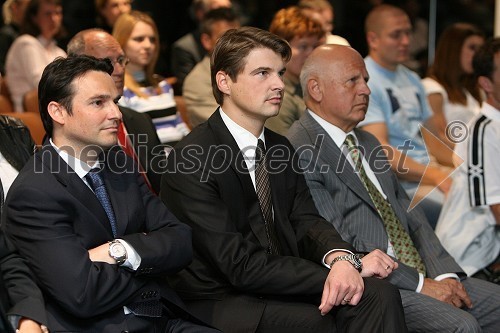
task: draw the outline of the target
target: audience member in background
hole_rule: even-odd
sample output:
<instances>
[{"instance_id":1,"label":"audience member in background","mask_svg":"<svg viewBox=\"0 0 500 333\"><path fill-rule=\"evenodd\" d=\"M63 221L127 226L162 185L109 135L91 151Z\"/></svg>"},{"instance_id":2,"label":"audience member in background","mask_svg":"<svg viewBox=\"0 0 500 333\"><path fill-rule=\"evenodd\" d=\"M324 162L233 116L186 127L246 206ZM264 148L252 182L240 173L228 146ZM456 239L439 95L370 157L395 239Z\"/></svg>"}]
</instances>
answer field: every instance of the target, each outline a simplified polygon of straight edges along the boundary
<instances>
[{"instance_id":1,"label":"audience member in background","mask_svg":"<svg viewBox=\"0 0 500 333\"><path fill-rule=\"evenodd\" d=\"M177 110L173 88L168 82L157 77L154 72L159 53L159 38L156 26L152 18L147 14L137 11L133 11L128 14L122 14L115 24L113 35L121 46L129 60L125 73L125 85L122 97L119 104L130 108L138 112L147 113L152 119L161 142L172 145L184 137L190 131Z\"/></svg>"},{"instance_id":2,"label":"audience member in background","mask_svg":"<svg viewBox=\"0 0 500 333\"><path fill-rule=\"evenodd\" d=\"M426 146L420 132L420 125L430 130L435 130L434 119L426 98L425 91L417 74L401 64L408 59L411 28L410 20L405 12L397 7L383 4L375 7L368 15L365 23L366 37L369 48L369 54L365 59L367 69L370 77L369 86L371 90L371 98L365 120L358 124L364 129L373 134L388 150L388 155L393 169L402 180L402 184L410 197L414 197L418 200L423 199L420 203L432 227L436 224L444 197L451 185L451 180L448 172L444 171L437 163L430 164L429 155L433 155L435 147Z\"/></svg>"},{"instance_id":3,"label":"audience member in background","mask_svg":"<svg viewBox=\"0 0 500 333\"><path fill-rule=\"evenodd\" d=\"M200 322L184 310L184 305L165 280L165 275L172 274L190 263L192 255L190 228L179 222L157 197L152 194L137 171L132 160L116 147L118 126L122 118L116 103L120 96L110 75L114 71L111 61L84 56L56 59L45 68L39 86L40 112L48 138L41 150L30 159L11 187L5 203L5 232L26 260L44 294L49 328L55 332L209 332L214 331L193 322Z\"/></svg>"},{"instance_id":4,"label":"audience member in background","mask_svg":"<svg viewBox=\"0 0 500 333\"><path fill-rule=\"evenodd\" d=\"M400 289L407 324L410 332L431 332L448 333L495 332L500 324L500 287L476 279L466 278L463 271L443 247L418 207L408 212L409 200L394 174L388 167L388 161L380 156L380 143L370 134L355 127L365 116L369 101L368 75L361 55L353 49L344 46L326 45L316 49L306 61L301 74L301 82L304 89L304 99L308 109L303 117L290 128L288 137L295 148L314 201L321 215L336 227L343 239L351 243L360 251L368 252L379 249L398 260L398 268L386 279ZM405 253L414 253L410 257Z\"/></svg>"},{"instance_id":5,"label":"audience member in background","mask_svg":"<svg viewBox=\"0 0 500 333\"><path fill-rule=\"evenodd\" d=\"M373 251L360 261L350 244L343 241L332 225L319 216L304 179L299 170L293 148L286 138L264 128L265 119L278 113L284 91L282 76L292 52L288 43L270 32L251 27L228 30L219 40L213 52L211 73L214 95L221 108L182 141L168 157L168 171L163 175L161 197L174 214L193 228L193 245L195 253L192 264L171 279L172 284L186 299L191 310L224 332L374 332L406 332L399 294L388 282L381 280L397 268L397 264L381 251Z\"/></svg>"},{"instance_id":6,"label":"audience member in background","mask_svg":"<svg viewBox=\"0 0 500 333\"><path fill-rule=\"evenodd\" d=\"M240 26L238 19L232 8L222 7L210 11L206 14L200 25L201 31L201 41L205 50L207 51L207 55L196 65L186 78L183 85L183 94L191 126L194 127L205 121L211 116L218 106L213 94L210 70L210 56L217 40L229 29L236 28Z\"/></svg>"},{"instance_id":7,"label":"audience member in background","mask_svg":"<svg viewBox=\"0 0 500 333\"><path fill-rule=\"evenodd\" d=\"M286 66L286 71L284 75L285 92L280 110L278 116L270 117L266 122L266 127L280 134L285 135L291 125L302 116L306 108L302 98L302 92L299 80L300 72L305 61L309 54L319 45L323 44L325 33L320 23L302 13L298 7L294 6L277 11L268 30L289 42L292 50L292 55L290 60Z\"/></svg>"},{"instance_id":8,"label":"audience member in background","mask_svg":"<svg viewBox=\"0 0 500 333\"><path fill-rule=\"evenodd\" d=\"M35 143L31 137L29 130L22 121L16 118L5 115L0 115L0 179L3 185L3 190L7 193L11 185L24 165L35 151Z\"/></svg>"},{"instance_id":9,"label":"audience member in background","mask_svg":"<svg viewBox=\"0 0 500 333\"><path fill-rule=\"evenodd\" d=\"M200 62L207 53L207 52L202 43L201 36L200 25L197 29L185 35L172 44L171 57L171 69L174 75L178 79L176 84L181 90L185 78L198 62ZM232 7L231 0L193 0L191 4L191 14L199 26L203 19L204 15L211 10L222 7Z\"/></svg>"},{"instance_id":10,"label":"audience member in background","mask_svg":"<svg viewBox=\"0 0 500 333\"><path fill-rule=\"evenodd\" d=\"M8 318L9 323L0 321L0 332L11 333L13 329L6 327L9 325L17 329L17 333L44 333L48 332L46 327L47 321L43 297L42 293L34 281L34 277L24 261L19 255L14 246L1 229L0 232L0 306L1 318ZM0 179L0 222L2 219L2 213L5 193ZM6 120L4 116L0 116L0 123L3 128ZM15 144L18 137L14 139L7 138L7 142ZM3 143L6 138L0 129L0 135ZM0 176L3 176L3 171L0 167Z\"/></svg>"},{"instance_id":11,"label":"audience member in background","mask_svg":"<svg viewBox=\"0 0 500 333\"><path fill-rule=\"evenodd\" d=\"M326 37L325 42L327 44L336 44L350 46L349 42L344 38L340 36L331 34L334 28L334 11L333 7L329 1L325 0L300 0L297 6L301 9L303 13L309 16L314 19L318 20L322 25Z\"/></svg>"},{"instance_id":12,"label":"audience member in background","mask_svg":"<svg viewBox=\"0 0 500 333\"><path fill-rule=\"evenodd\" d=\"M65 52L57 46L55 38L61 33L62 15L62 11L61 0L32 0L27 7L21 31L23 34L16 39L9 50L7 55L6 66L6 78L14 105L15 111L19 112L23 112L23 99L26 93L37 89L38 84L45 66L59 56L66 56Z\"/></svg>"},{"instance_id":13,"label":"audience member in background","mask_svg":"<svg viewBox=\"0 0 500 333\"><path fill-rule=\"evenodd\" d=\"M129 13L132 9L131 4L132 0L95 0L95 7L97 15L96 21L97 27L101 28L111 34L116 21L121 14L125 13Z\"/></svg>"},{"instance_id":14,"label":"audience member in background","mask_svg":"<svg viewBox=\"0 0 500 333\"><path fill-rule=\"evenodd\" d=\"M5 65L7 53L14 40L19 36L21 27L25 12L30 0L8 0L4 2L2 9L3 19L4 25L0 29L0 73L5 76Z\"/></svg>"},{"instance_id":15,"label":"audience member in background","mask_svg":"<svg viewBox=\"0 0 500 333\"><path fill-rule=\"evenodd\" d=\"M484 34L476 27L467 23L455 23L447 28L441 35L437 45L434 62L428 71L428 77L422 80L436 123L435 124L439 139L453 148L454 144L446 136L447 125L458 120L466 125L479 111L482 98L479 86L473 72L472 61L474 55L484 42ZM451 155L448 160L451 164Z\"/></svg>"},{"instance_id":16,"label":"audience member in background","mask_svg":"<svg viewBox=\"0 0 500 333\"><path fill-rule=\"evenodd\" d=\"M123 122L120 126L118 138L119 142L127 153L139 162L142 168L141 172L145 172L149 183L155 193L159 193L160 187L161 175L165 169L165 150L158 137L154 126L150 117L144 113L140 113L126 107L119 105ZM112 76L119 95L123 94L124 85L125 67L128 61L120 45L113 36L101 29L88 29L80 32L73 37L69 42L67 51L69 56L84 55L93 56L97 58L107 58L111 60L114 66Z\"/></svg>"},{"instance_id":17,"label":"audience member in background","mask_svg":"<svg viewBox=\"0 0 500 333\"><path fill-rule=\"evenodd\" d=\"M500 38L487 41L476 53L473 59L473 68L479 84L486 94L486 100L483 104L479 114L474 117L469 124L469 133L466 140L456 145L455 152L464 159L453 175L453 184L440 216L436 232L445 247L463 268L469 276L475 276L500 283L500 269L499 265L500 243L500 169L498 163L500 152Z\"/></svg>"}]
</instances>

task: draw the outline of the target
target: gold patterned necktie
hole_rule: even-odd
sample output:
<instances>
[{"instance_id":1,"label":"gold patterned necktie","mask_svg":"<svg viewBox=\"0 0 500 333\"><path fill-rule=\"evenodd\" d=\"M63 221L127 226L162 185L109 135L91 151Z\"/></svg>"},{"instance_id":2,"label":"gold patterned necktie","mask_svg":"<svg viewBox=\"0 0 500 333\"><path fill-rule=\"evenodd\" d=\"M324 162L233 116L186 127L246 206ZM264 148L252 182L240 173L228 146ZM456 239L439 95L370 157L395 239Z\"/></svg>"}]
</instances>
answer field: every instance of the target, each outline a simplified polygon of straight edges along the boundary
<instances>
[{"instance_id":1,"label":"gold patterned necktie","mask_svg":"<svg viewBox=\"0 0 500 333\"><path fill-rule=\"evenodd\" d=\"M273 254L280 254L280 247L275 228L272 207L271 191L268 173L266 169L266 160L265 147L263 141L259 138L256 150L255 165L255 175L256 191L259 201L265 224L265 230L269 245L268 249L268 253Z\"/></svg>"},{"instance_id":2,"label":"gold patterned necktie","mask_svg":"<svg viewBox=\"0 0 500 333\"><path fill-rule=\"evenodd\" d=\"M347 147L355 165L355 170L358 174L377 210L382 219L388 236L397 257L401 262L415 268L425 276L425 266L422 259L409 235L404 228L395 213L388 201L382 195L367 175L362 164L362 157L353 134L348 134L344 143Z\"/></svg>"}]
</instances>

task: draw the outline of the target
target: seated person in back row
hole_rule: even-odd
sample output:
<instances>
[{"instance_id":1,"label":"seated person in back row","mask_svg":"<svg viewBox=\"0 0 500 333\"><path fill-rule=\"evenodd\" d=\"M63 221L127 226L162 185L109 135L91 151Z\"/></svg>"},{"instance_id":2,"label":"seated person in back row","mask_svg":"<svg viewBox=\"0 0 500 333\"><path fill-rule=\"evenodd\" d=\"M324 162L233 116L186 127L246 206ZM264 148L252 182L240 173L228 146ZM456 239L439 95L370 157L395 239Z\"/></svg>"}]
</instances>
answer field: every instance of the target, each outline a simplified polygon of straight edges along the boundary
<instances>
[{"instance_id":1,"label":"seated person in back row","mask_svg":"<svg viewBox=\"0 0 500 333\"><path fill-rule=\"evenodd\" d=\"M210 57L216 42L227 30L234 28L238 28L240 25L237 17L232 9L227 7L222 7L208 12L201 23L201 41L208 54L204 56L203 60L199 62L187 76L184 81L183 88L183 95L185 102L190 123L193 128L205 121L209 118L216 109L218 105L213 95L211 82L210 67Z\"/></svg>"},{"instance_id":2,"label":"seated person in back row","mask_svg":"<svg viewBox=\"0 0 500 333\"><path fill-rule=\"evenodd\" d=\"M174 214L193 228L194 259L191 265L170 278L171 285L179 292L193 312L224 332L406 332L399 292L383 279L399 266L388 256L377 249L360 260L351 245L343 241L333 226L319 216L304 179L299 172L294 150L284 137L264 128L266 119L278 113L284 91L283 75L292 51L288 43L270 32L250 27L227 31L217 42L213 54L212 80L214 95L220 106L213 115L178 144L168 157L167 170L162 179L161 198Z\"/></svg>"},{"instance_id":3,"label":"seated person in back row","mask_svg":"<svg viewBox=\"0 0 500 333\"><path fill-rule=\"evenodd\" d=\"M409 196L421 200L420 204L432 226L436 224L444 198L451 185L448 171L437 163L431 163L430 156L436 152L435 148L442 149L445 144L441 146L426 145L422 136L420 126L432 131L437 128L426 98L426 93L418 75L401 64L408 60L411 28L411 23L407 14L399 7L383 4L375 7L368 15L365 24L369 54L365 59L366 67L370 76L369 86L371 90L371 98L366 117L359 125L363 129L373 134L388 150L392 169L396 172Z\"/></svg>"},{"instance_id":4,"label":"seated person in back row","mask_svg":"<svg viewBox=\"0 0 500 333\"><path fill-rule=\"evenodd\" d=\"M120 99L119 104L130 108L138 112L147 113L152 119L161 143L173 145L188 133L189 129L177 109L173 88L168 82L157 77L154 73L159 54L159 37L155 22L149 15L138 11L133 11L130 13L121 15L115 24L113 31L113 35L119 43L129 60L125 70L125 85L122 98Z\"/></svg>"},{"instance_id":5,"label":"seated person in back row","mask_svg":"<svg viewBox=\"0 0 500 333\"><path fill-rule=\"evenodd\" d=\"M308 110L304 116L291 127L288 136L300 157L299 161L317 208L322 216L335 226L343 238L362 251L380 249L398 261L399 268L386 279L399 288L403 302L406 321L410 332L466 332L497 332L500 322L500 287L477 279L466 278L464 272L442 246L419 208L408 211L409 199L391 170L378 141L370 134L354 127L365 117L368 106L370 91L367 84L368 76L362 57L354 49L344 46L328 45L317 48L305 63L301 75L304 97Z\"/></svg>"}]
</instances>

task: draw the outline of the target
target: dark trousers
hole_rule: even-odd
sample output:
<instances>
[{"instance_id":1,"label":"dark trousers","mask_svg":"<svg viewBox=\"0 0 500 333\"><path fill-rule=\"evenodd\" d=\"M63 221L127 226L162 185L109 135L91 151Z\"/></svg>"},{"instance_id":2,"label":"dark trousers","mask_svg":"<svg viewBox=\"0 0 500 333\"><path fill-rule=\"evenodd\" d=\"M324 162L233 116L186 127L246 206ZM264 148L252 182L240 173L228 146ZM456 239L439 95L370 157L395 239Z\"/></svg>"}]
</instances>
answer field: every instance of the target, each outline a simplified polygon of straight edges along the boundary
<instances>
[{"instance_id":1,"label":"dark trousers","mask_svg":"<svg viewBox=\"0 0 500 333\"><path fill-rule=\"evenodd\" d=\"M318 308L320 302L309 303L297 300L293 301L289 300L251 297L247 295L236 296L232 295L220 301L213 301L209 300L187 302L188 308L203 319L224 332L236 332L238 325L235 321L248 321L257 320L256 328L244 332L275 333L310 333L349 332L358 333L363 332L406 333L407 329L399 290L388 282L373 278L364 278L365 290L361 301L355 306L344 305L335 308L328 314L322 317ZM250 307L263 306L263 312L255 316L255 312L242 306L237 309L238 304L246 304ZM221 303L230 302L230 308Z\"/></svg>"}]
</instances>

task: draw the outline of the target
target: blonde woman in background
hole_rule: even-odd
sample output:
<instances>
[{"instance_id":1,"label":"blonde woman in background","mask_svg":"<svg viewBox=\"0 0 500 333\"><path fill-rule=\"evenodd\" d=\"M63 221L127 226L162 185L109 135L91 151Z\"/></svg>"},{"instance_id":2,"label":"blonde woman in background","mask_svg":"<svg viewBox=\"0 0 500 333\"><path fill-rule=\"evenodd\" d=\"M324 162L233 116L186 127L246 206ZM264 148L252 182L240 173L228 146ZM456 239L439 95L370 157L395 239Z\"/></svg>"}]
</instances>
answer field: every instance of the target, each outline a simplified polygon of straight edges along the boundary
<instances>
[{"instance_id":1,"label":"blonde woman in background","mask_svg":"<svg viewBox=\"0 0 500 333\"><path fill-rule=\"evenodd\" d=\"M130 60L126 67L124 92L119 104L130 108L138 112L146 113L151 116L161 142L170 144L174 144L185 136L190 131L183 121L177 109L172 86L154 74L155 67L159 53L159 35L153 19L147 14L137 11L132 11L128 14L122 14L114 25L113 34Z\"/></svg>"}]
</instances>

